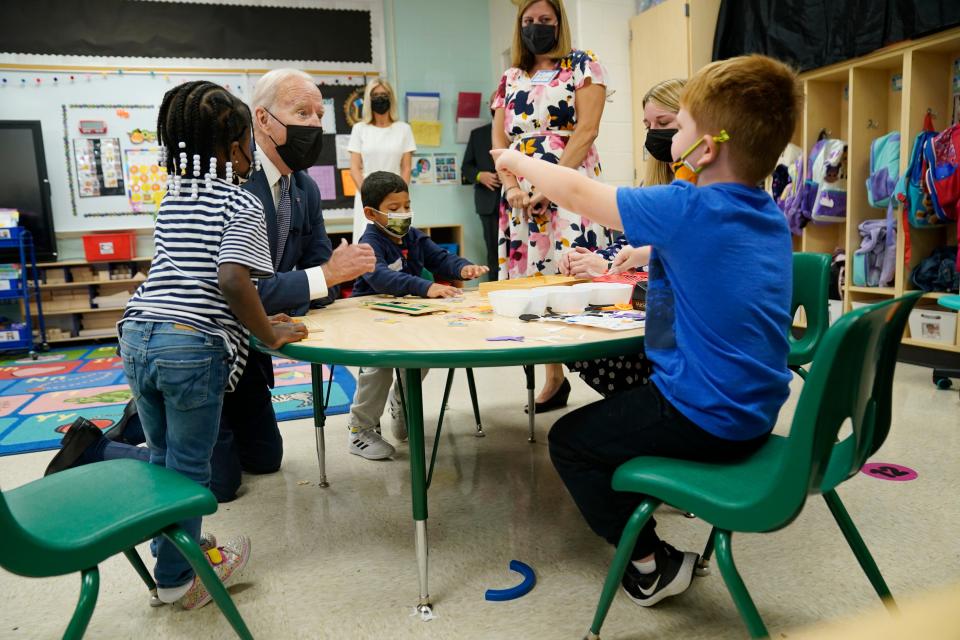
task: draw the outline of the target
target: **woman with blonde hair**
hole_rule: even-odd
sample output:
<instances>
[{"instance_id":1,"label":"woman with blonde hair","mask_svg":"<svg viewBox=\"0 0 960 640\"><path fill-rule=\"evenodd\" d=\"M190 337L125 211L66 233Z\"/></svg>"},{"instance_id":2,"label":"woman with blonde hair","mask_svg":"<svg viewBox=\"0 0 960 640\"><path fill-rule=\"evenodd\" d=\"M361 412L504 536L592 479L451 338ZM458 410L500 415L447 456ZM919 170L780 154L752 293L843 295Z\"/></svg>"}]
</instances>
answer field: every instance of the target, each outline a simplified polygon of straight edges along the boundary
<instances>
[{"instance_id":1,"label":"woman with blonde hair","mask_svg":"<svg viewBox=\"0 0 960 640\"><path fill-rule=\"evenodd\" d=\"M680 107L680 96L686 81L682 79L668 79L653 86L643 98L644 124L646 130L645 155L649 155L645 163L643 186L665 185L673 181L671 149L672 139L675 132L676 115ZM578 277L595 277L611 272L620 272L646 265L649 259L649 247L634 248L629 246L622 234L606 249L591 251L588 247L575 246L565 253L560 262L561 273Z\"/></svg>"},{"instance_id":2,"label":"woman with blonde hair","mask_svg":"<svg viewBox=\"0 0 960 640\"><path fill-rule=\"evenodd\" d=\"M512 67L503 73L494 102L493 148L514 148L527 155L572 168L593 178L599 178L601 170L595 142L607 94L607 72L592 52L572 49L569 25L562 0L519 0L513 40ZM605 228L575 213L560 209L526 180L503 174L499 222L498 257L500 266L499 279L558 273L561 252L577 244L593 250L609 245L609 235ZM532 410L540 412L565 406L571 388L560 365L547 365L547 380Z\"/></svg>"},{"instance_id":3,"label":"woman with blonde hair","mask_svg":"<svg viewBox=\"0 0 960 640\"><path fill-rule=\"evenodd\" d=\"M376 171L388 171L399 175L409 184L411 173L412 154L417 149L410 126L398 119L398 108L396 96L392 87L385 79L377 78L367 84L364 95L361 121L353 126L347 150L351 153L350 173L356 185L353 224L353 243L358 242L366 229L368 222L363 213L363 208L360 198L360 189L365 177Z\"/></svg>"}]
</instances>

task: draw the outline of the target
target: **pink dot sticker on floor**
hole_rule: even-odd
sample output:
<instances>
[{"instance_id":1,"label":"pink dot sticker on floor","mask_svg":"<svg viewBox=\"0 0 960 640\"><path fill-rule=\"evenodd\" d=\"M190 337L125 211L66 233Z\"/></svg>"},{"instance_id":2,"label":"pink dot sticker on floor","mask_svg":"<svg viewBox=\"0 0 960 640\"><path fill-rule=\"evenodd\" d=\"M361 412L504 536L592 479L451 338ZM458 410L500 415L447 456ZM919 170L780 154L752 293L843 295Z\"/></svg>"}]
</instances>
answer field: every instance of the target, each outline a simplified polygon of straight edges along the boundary
<instances>
[{"instance_id":1,"label":"pink dot sticker on floor","mask_svg":"<svg viewBox=\"0 0 960 640\"><path fill-rule=\"evenodd\" d=\"M918 477L918 473L911 468L891 463L877 462L865 464L861 469L861 472L871 477L896 482L905 482L913 480Z\"/></svg>"}]
</instances>

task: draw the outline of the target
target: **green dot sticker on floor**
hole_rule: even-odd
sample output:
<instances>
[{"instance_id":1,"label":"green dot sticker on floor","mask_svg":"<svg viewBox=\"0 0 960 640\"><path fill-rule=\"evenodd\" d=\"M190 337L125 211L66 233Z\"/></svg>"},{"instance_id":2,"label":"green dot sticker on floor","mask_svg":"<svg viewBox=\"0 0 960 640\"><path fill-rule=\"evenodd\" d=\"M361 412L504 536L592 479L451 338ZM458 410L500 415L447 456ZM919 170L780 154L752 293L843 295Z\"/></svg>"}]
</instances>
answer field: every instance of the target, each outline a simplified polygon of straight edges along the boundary
<instances>
[{"instance_id":1,"label":"green dot sticker on floor","mask_svg":"<svg viewBox=\"0 0 960 640\"><path fill-rule=\"evenodd\" d=\"M874 463L868 463L861 468L861 472L871 477L896 482L905 482L913 480L918 477L918 473L911 468L891 463L878 462Z\"/></svg>"}]
</instances>

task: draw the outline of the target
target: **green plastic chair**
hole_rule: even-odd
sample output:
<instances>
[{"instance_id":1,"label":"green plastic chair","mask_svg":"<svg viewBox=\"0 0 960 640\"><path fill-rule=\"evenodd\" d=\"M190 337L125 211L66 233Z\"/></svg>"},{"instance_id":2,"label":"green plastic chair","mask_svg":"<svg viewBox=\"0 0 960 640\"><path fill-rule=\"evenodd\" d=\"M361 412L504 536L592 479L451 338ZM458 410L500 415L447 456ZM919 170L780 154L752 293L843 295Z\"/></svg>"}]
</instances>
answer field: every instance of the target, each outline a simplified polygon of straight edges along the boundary
<instances>
[{"instance_id":1,"label":"green plastic chair","mask_svg":"<svg viewBox=\"0 0 960 640\"><path fill-rule=\"evenodd\" d=\"M772 532L788 526L800 513L808 495L822 495L848 543L879 596L890 609L895 606L886 583L834 488L857 473L867 459L879 449L888 434L891 414L891 392L897 353L910 310L921 295L917 292L846 314L827 331L802 391L788 438L773 435L757 453L738 463L712 464L657 457L638 457L618 467L611 485L618 491L642 494L646 497L628 521L614 556L587 639L597 638L641 529L662 501L694 514L714 526L704 557L710 556L715 545L723 579L752 637L768 637L767 630L735 566L731 548L731 532ZM837 443L839 428L848 417L852 423L852 433Z\"/></svg>"},{"instance_id":2,"label":"green plastic chair","mask_svg":"<svg viewBox=\"0 0 960 640\"><path fill-rule=\"evenodd\" d=\"M807 372L803 367L812 362L817 349L829 327L829 277L831 258L829 254L813 253L793 253L793 287L791 307L791 319L795 316L798 308L804 308L807 326L801 338L794 338L792 330L787 332L790 350L788 356L788 366L802 378L806 378Z\"/></svg>"},{"instance_id":3,"label":"green plastic chair","mask_svg":"<svg viewBox=\"0 0 960 640\"><path fill-rule=\"evenodd\" d=\"M198 574L239 637L246 639L253 638L227 591L196 542L176 523L185 519L215 513L218 504L210 491L182 475L162 467L132 460L115 460L70 469L0 493L0 566L17 575L38 578L81 572L81 591L79 600L63 638L72 640L83 637L95 607L99 585L98 564L122 551L152 593L156 595L156 585L134 547L140 543L162 534L176 546ZM104 487L122 487L122 491L104 498Z\"/></svg>"}]
</instances>

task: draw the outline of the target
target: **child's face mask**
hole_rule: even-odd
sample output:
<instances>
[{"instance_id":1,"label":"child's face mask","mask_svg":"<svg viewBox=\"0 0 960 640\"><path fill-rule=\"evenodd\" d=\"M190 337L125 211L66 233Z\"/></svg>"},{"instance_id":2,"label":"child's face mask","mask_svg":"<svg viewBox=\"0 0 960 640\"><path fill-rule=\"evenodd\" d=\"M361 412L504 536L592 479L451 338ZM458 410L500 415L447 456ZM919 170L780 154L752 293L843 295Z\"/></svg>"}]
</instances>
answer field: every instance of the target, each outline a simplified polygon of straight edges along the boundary
<instances>
[{"instance_id":1,"label":"child's face mask","mask_svg":"<svg viewBox=\"0 0 960 640\"><path fill-rule=\"evenodd\" d=\"M383 212L378 210L374 210L379 214L386 217L386 223L382 224L378 221L374 223L383 231L394 238L400 239L404 237L407 233L412 225L413 211L401 212Z\"/></svg>"},{"instance_id":2,"label":"child's face mask","mask_svg":"<svg viewBox=\"0 0 960 640\"><path fill-rule=\"evenodd\" d=\"M721 130L720 134L716 136L705 135L700 138L682 154L678 160L671 165L675 178L696 184L697 182L699 173L704 169L704 165L696 166L686 159L702 144L710 137L716 142L721 143L731 140L728 134L725 130Z\"/></svg>"}]
</instances>

